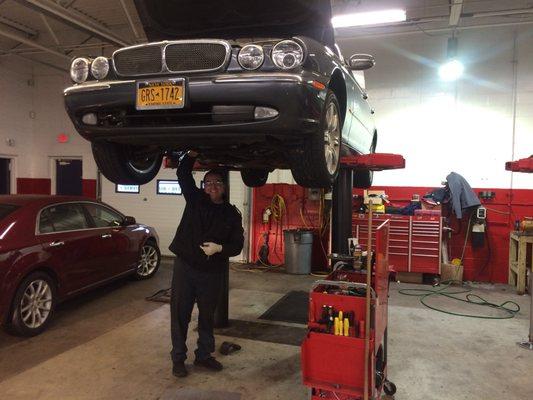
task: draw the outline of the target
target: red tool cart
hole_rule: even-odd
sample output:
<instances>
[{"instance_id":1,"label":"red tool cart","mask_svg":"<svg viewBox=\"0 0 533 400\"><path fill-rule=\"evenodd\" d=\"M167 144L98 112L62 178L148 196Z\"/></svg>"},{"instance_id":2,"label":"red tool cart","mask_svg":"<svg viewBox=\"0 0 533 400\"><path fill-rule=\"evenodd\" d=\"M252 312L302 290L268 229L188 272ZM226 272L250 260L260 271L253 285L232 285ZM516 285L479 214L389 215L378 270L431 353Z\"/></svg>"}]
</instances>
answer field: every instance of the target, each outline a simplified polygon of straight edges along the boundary
<instances>
[{"instance_id":1,"label":"red tool cart","mask_svg":"<svg viewBox=\"0 0 533 400\"><path fill-rule=\"evenodd\" d=\"M301 354L303 381L306 386L311 387L311 400L327 399L346 400L379 399L383 392L392 396L396 390L395 385L387 379L387 321L389 273L388 257L389 221L380 222L375 234L375 248L371 270L370 295L366 294L368 277L365 269L361 270L337 268L323 280L317 281L310 292L309 305L308 333L302 345ZM335 317L339 317L339 312L343 313L341 319L341 331L335 331ZM370 299L370 309L367 315L367 299ZM365 378L365 364L368 372ZM348 261L344 266L351 266Z\"/></svg>"}]
</instances>

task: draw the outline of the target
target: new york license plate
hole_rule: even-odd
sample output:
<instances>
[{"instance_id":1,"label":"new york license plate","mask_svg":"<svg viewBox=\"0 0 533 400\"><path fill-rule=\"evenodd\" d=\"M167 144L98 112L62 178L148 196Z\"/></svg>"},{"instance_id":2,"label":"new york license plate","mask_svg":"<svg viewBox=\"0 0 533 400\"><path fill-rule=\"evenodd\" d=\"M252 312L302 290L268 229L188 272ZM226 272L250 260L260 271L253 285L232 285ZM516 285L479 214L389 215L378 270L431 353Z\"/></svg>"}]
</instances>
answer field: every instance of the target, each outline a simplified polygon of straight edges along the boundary
<instances>
[{"instance_id":1,"label":"new york license plate","mask_svg":"<svg viewBox=\"0 0 533 400\"><path fill-rule=\"evenodd\" d=\"M139 110L154 109L162 109L183 108L185 101L185 80L182 78L176 78L172 79L139 81L137 82L136 97L136 108Z\"/></svg>"}]
</instances>

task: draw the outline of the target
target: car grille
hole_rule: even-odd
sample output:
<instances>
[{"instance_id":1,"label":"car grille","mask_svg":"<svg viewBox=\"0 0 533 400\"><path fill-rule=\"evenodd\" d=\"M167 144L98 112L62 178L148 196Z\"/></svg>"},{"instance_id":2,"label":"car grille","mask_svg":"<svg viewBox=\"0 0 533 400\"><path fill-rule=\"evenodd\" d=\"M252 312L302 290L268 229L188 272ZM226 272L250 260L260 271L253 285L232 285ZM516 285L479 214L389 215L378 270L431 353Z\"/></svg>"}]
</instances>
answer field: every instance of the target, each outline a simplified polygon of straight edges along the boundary
<instances>
[{"instance_id":1,"label":"car grille","mask_svg":"<svg viewBox=\"0 0 533 400\"><path fill-rule=\"evenodd\" d=\"M115 68L119 75L130 76L162 73L163 68L162 63L162 47L158 46L145 46L126 49L116 52L113 57Z\"/></svg>"},{"instance_id":2,"label":"car grille","mask_svg":"<svg viewBox=\"0 0 533 400\"><path fill-rule=\"evenodd\" d=\"M227 51L224 45L216 43L178 43L167 46L166 51L166 63L169 70L175 72L205 70L216 70L220 68L225 64Z\"/></svg>"},{"instance_id":3,"label":"car grille","mask_svg":"<svg viewBox=\"0 0 533 400\"><path fill-rule=\"evenodd\" d=\"M165 42L132 47L119 50L114 54L113 59L116 72L122 76L135 76L159 74L166 74L180 72L192 72L215 71L223 68L229 59L231 48L226 42L218 41L177 41L175 42Z\"/></svg>"}]
</instances>

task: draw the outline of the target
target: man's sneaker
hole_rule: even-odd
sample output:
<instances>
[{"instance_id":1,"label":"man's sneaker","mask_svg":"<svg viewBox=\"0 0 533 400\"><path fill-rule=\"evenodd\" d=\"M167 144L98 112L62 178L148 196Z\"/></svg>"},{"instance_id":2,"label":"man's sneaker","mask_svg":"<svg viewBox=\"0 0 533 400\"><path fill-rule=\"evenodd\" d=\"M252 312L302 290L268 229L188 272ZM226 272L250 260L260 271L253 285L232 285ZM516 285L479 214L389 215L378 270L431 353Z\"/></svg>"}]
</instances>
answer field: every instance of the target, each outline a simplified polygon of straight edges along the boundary
<instances>
[{"instance_id":1,"label":"man's sneaker","mask_svg":"<svg viewBox=\"0 0 533 400\"><path fill-rule=\"evenodd\" d=\"M209 357L209 358L202 360L198 360L198 359L194 361L194 365L204 367L213 371L220 371L223 369L223 365L219 362L213 357Z\"/></svg>"},{"instance_id":2,"label":"man's sneaker","mask_svg":"<svg viewBox=\"0 0 533 400\"><path fill-rule=\"evenodd\" d=\"M185 366L184 362L176 362L178 363L173 363L173 374L174 376L182 378L187 376L188 374L188 372Z\"/></svg>"}]
</instances>

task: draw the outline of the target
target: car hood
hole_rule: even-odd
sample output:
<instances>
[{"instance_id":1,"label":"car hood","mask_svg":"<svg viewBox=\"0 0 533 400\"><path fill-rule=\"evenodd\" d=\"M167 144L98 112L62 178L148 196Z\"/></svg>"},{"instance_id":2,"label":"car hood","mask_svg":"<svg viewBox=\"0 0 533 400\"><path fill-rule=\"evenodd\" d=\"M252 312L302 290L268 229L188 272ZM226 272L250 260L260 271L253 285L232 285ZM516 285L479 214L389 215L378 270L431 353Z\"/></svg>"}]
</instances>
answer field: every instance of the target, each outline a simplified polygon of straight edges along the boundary
<instances>
[{"instance_id":1,"label":"car hood","mask_svg":"<svg viewBox=\"0 0 533 400\"><path fill-rule=\"evenodd\" d=\"M135 0L136 7L142 22L149 41L156 41L168 39L187 39L210 38L232 39L243 38L282 38L296 36L307 36L329 46L334 46L334 33L331 23L331 7L330 0L272 0L265 2L246 0Z\"/></svg>"}]
</instances>

